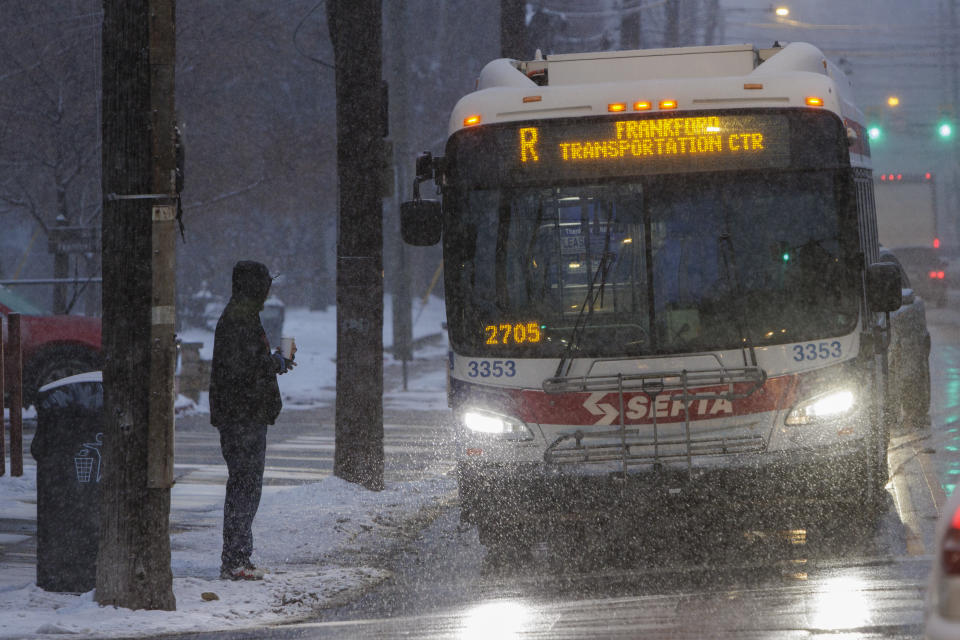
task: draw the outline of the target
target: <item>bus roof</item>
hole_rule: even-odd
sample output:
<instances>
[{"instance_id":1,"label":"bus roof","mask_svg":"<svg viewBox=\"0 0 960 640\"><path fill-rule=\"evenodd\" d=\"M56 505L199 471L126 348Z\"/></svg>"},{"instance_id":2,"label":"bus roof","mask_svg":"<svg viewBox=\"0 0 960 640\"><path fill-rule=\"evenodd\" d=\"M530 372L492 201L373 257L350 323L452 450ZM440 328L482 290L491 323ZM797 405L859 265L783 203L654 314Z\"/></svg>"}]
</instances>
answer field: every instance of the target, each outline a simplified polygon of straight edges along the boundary
<instances>
[{"instance_id":1,"label":"bus roof","mask_svg":"<svg viewBox=\"0 0 960 640\"><path fill-rule=\"evenodd\" d=\"M838 115L846 125L852 142L851 164L866 165L869 155L862 112L854 105L851 82L844 72L827 60L819 48L807 43L797 42L762 50L748 44L553 55L529 61L498 59L487 64L479 75L477 90L463 97L453 109L449 125L449 135L468 126L539 119L601 115L620 116L643 109L646 114L664 111L673 114L689 110L779 108L789 107L826 109ZM820 98L823 106L808 106L808 97ZM622 111L612 113L609 105L621 105ZM674 101L672 106L662 101Z\"/></svg>"}]
</instances>

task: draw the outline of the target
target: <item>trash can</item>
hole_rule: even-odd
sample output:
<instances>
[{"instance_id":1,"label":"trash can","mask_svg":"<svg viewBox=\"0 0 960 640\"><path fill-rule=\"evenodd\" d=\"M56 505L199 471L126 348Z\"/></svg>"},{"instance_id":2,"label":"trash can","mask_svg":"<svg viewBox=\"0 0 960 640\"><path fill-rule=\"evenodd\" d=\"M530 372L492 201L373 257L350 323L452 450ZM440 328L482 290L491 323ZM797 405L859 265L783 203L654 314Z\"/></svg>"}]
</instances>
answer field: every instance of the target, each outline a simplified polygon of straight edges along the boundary
<instances>
[{"instance_id":1,"label":"trash can","mask_svg":"<svg viewBox=\"0 0 960 640\"><path fill-rule=\"evenodd\" d=\"M37 465L37 586L49 591L84 593L96 587L96 561L99 544L103 438L103 393L101 372L90 372L62 379L43 386L38 391L36 432L31 445L31 452Z\"/></svg>"}]
</instances>

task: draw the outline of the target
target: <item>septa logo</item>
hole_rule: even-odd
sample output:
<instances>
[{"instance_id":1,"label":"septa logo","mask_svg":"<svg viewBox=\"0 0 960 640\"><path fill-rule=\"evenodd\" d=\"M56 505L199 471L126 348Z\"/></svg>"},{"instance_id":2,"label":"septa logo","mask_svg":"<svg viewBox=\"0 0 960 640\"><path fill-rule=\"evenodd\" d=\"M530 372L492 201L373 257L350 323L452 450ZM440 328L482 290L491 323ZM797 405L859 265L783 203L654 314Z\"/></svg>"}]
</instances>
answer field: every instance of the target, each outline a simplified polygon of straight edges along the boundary
<instances>
[{"instance_id":1,"label":"septa logo","mask_svg":"<svg viewBox=\"0 0 960 640\"><path fill-rule=\"evenodd\" d=\"M632 395L627 401L625 418L632 421L647 419L651 422L655 415L657 419L675 419L684 417L684 403L679 394L658 394L653 399L644 394ZM691 420L701 419L733 414L733 406L731 401L723 398L699 398L688 401L687 411ZM601 401L609 394L605 392L595 392L590 395L583 404L584 408L593 415L600 416L594 425L610 425L619 418L619 411L616 404Z\"/></svg>"},{"instance_id":2,"label":"septa logo","mask_svg":"<svg viewBox=\"0 0 960 640\"><path fill-rule=\"evenodd\" d=\"M583 407L593 415L603 416L593 424L599 425L610 425L619 416L619 412L617 408L610 404L604 403L599 405L599 401L607 395L607 392L595 392L590 395L587 400L583 403Z\"/></svg>"}]
</instances>

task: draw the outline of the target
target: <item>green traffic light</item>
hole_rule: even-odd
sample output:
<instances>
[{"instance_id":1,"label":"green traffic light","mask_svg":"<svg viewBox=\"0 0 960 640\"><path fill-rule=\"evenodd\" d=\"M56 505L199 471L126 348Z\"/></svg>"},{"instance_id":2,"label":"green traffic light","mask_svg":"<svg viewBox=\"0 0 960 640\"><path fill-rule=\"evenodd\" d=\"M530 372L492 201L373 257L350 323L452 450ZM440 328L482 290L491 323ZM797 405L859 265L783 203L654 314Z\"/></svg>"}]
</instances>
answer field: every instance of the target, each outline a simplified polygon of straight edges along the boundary
<instances>
[{"instance_id":1,"label":"green traffic light","mask_svg":"<svg viewBox=\"0 0 960 640\"><path fill-rule=\"evenodd\" d=\"M941 123L938 127L938 131L939 135L943 138L947 138L952 136L952 125L949 123Z\"/></svg>"},{"instance_id":2,"label":"green traffic light","mask_svg":"<svg viewBox=\"0 0 960 640\"><path fill-rule=\"evenodd\" d=\"M789 261L790 257L790 254L786 252L782 254L782 260L785 262Z\"/></svg>"},{"instance_id":3,"label":"green traffic light","mask_svg":"<svg viewBox=\"0 0 960 640\"><path fill-rule=\"evenodd\" d=\"M870 140L876 140L880 138L881 134L881 129L876 126L872 126L867 129L868 135Z\"/></svg>"}]
</instances>

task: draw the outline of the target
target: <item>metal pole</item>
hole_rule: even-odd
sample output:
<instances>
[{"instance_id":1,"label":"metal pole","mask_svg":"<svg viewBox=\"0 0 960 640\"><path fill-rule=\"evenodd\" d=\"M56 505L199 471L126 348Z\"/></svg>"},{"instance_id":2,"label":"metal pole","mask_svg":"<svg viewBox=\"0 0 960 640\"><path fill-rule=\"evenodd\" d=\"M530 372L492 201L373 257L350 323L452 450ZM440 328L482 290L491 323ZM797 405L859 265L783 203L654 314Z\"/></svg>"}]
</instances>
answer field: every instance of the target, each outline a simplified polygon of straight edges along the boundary
<instances>
[{"instance_id":1,"label":"metal pole","mask_svg":"<svg viewBox=\"0 0 960 640\"><path fill-rule=\"evenodd\" d=\"M22 413L22 352L21 313L11 313L8 317L8 343L13 361L13 377L10 390L10 440L11 476L17 477L23 475Z\"/></svg>"},{"instance_id":2,"label":"metal pole","mask_svg":"<svg viewBox=\"0 0 960 640\"><path fill-rule=\"evenodd\" d=\"M4 373L5 369L4 360L4 350L2 340L0 340L0 476L4 476L6 467L5 456L5 421L3 417L4 409L4 396L5 392L4 379Z\"/></svg>"},{"instance_id":3,"label":"metal pole","mask_svg":"<svg viewBox=\"0 0 960 640\"><path fill-rule=\"evenodd\" d=\"M390 129L393 142L393 175L386 178L393 180L393 197L388 231L385 241L389 238L390 256L395 267L388 284L392 286L393 357L402 363L403 390L408 391L408 362L412 357L412 312L409 261L404 244L400 238L398 213L410 181L407 176L412 158L409 148L410 137L408 124L409 98L408 58L406 49L406 10L401 3L385 3L386 40L390 75Z\"/></svg>"},{"instance_id":4,"label":"metal pole","mask_svg":"<svg viewBox=\"0 0 960 640\"><path fill-rule=\"evenodd\" d=\"M958 65L960 65L960 45L957 34L958 27L957 18L957 0L949 0L949 18L950 64L951 76L950 80L951 96L951 106L952 120L951 125L955 129L952 136L953 186L952 211L960 205L960 183L958 183L958 166L960 166L960 136L957 131L957 118L960 107L960 75L958 75ZM956 213L952 215L951 226L952 231L956 232Z\"/></svg>"}]
</instances>

